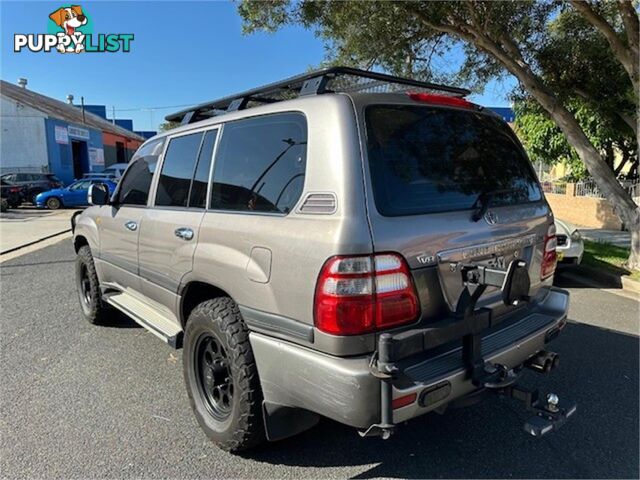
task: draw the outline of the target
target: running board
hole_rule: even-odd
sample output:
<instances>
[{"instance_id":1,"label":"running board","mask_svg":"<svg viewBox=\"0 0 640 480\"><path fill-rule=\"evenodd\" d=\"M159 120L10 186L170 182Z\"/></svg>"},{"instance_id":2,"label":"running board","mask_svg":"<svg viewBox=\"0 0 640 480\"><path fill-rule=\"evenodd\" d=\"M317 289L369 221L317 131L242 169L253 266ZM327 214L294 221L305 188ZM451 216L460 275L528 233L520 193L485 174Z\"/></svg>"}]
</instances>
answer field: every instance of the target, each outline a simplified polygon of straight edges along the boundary
<instances>
[{"instance_id":1,"label":"running board","mask_svg":"<svg viewBox=\"0 0 640 480\"><path fill-rule=\"evenodd\" d=\"M158 313L156 310L126 291L121 291L103 295L103 300L115 308L119 310L131 318L137 323L159 338L164 341L170 346L174 348L181 348L182 344L182 330L175 322L163 315Z\"/></svg>"}]
</instances>

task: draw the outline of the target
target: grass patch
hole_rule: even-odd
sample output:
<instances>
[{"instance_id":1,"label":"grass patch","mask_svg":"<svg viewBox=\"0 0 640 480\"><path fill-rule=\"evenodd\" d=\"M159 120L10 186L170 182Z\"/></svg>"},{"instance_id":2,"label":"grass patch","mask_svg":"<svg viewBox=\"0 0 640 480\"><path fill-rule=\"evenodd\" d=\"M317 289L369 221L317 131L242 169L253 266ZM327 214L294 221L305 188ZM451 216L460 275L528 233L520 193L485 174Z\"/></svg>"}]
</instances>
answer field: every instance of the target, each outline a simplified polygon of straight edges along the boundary
<instances>
[{"instance_id":1,"label":"grass patch","mask_svg":"<svg viewBox=\"0 0 640 480\"><path fill-rule=\"evenodd\" d=\"M633 279L640 281L640 271L627 269L624 265L628 258L630 250L625 248L616 246L606 243L596 242L584 240L584 249L583 264L600 269L606 270L615 274L628 276Z\"/></svg>"}]
</instances>

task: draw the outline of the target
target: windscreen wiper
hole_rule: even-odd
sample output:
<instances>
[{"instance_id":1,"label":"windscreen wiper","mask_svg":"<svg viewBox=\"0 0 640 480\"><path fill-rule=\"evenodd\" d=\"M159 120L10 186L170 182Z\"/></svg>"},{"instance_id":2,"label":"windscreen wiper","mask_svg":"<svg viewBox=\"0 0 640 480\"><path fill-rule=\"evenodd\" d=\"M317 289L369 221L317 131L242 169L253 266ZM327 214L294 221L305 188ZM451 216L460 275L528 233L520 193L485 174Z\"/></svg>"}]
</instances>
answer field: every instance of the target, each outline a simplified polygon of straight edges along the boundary
<instances>
[{"instance_id":1,"label":"windscreen wiper","mask_svg":"<svg viewBox=\"0 0 640 480\"><path fill-rule=\"evenodd\" d=\"M495 196L502 194L508 193L512 193L518 191L518 189L503 189L501 190L485 191L480 193L472 206L473 212L471 217L472 221L476 222L480 220L485 214L489 208Z\"/></svg>"}]
</instances>

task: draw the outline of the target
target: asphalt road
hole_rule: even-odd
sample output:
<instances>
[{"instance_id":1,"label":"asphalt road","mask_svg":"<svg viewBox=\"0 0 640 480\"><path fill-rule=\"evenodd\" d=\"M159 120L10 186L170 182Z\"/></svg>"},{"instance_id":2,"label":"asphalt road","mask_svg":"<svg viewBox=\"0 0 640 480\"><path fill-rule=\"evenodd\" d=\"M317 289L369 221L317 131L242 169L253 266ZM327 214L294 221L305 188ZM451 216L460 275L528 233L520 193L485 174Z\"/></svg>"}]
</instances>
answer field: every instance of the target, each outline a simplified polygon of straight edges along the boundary
<instances>
[{"instance_id":1,"label":"asphalt road","mask_svg":"<svg viewBox=\"0 0 640 480\"><path fill-rule=\"evenodd\" d=\"M514 401L495 397L471 408L424 416L406 425L391 440L361 439L354 430L326 420L317 427L297 437L276 443L241 457L218 451L199 429L191 413L182 380L181 352L173 350L125 318L116 319L111 327L92 327L80 317L73 280L74 256L69 240L1 264L1 308L0 475L4 478L114 478L279 478L468 477L637 478L639 473L639 353L638 332L638 303L634 300L591 288L582 288L568 279L559 281L572 292L571 323L553 347L561 356L561 367L547 378L528 373L527 383L545 385L560 395L573 397L580 407L576 416L560 430L538 440L525 434L521 426L528 415Z\"/></svg>"}]
</instances>

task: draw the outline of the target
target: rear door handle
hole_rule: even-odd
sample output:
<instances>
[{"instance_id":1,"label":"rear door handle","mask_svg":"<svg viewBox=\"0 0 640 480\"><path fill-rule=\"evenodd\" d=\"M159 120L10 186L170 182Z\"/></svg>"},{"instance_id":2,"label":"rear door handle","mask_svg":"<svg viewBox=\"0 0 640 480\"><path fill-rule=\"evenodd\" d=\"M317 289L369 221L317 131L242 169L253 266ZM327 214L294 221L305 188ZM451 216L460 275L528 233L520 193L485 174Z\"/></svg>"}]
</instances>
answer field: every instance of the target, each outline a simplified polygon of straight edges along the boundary
<instances>
[{"instance_id":1,"label":"rear door handle","mask_svg":"<svg viewBox=\"0 0 640 480\"><path fill-rule=\"evenodd\" d=\"M128 221L130 222L126 222L124 225L128 230L132 231L136 231L138 227L138 226L137 222L133 221Z\"/></svg>"},{"instance_id":2,"label":"rear door handle","mask_svg":"<svg viewBox=\"0 0 640 480\"><path fill-rule=\"evenodd\" d=\"M182 227L175 230L175 235L180 238L187 241L192 240L194 236L194 231L190 228Z\"/></svg>"}]
</instances>

